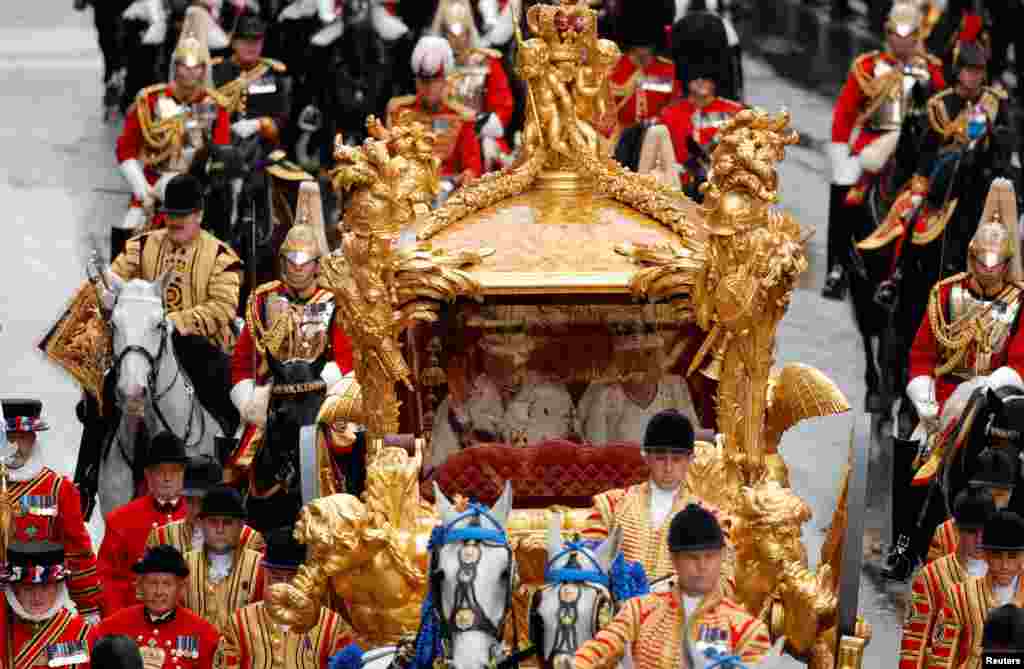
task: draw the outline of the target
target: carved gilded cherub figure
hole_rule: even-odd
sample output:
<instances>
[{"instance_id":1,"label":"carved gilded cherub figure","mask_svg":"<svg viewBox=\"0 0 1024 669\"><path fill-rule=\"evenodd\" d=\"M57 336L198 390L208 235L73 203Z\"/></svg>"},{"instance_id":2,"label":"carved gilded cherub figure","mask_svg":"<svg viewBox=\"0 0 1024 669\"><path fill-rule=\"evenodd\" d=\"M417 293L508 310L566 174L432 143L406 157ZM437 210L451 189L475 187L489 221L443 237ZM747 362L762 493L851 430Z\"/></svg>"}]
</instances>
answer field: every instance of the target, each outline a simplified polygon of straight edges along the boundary
<instances>
[{"instance_id":1,"label":"carved gilded cherub figure","mask_svg":"<svg viewBox=\"0 0 1024 669\"><path fill-rule=\"evenodd\" d=\"M567 86L557 78L557 74L550 61L550 49L545 41L539 38L532 38L520 44L517 60L517 73L529 86L528 104L524 141L530 151L536 151L544 146L562 155L570 155L569 145L564 136L565 122L564 113L573 109L574 105Z\"/></svg>"},{"instance_id":2,"label":"carved gilded cherub figure","mask_svg":"<svg viewBox=\"0 0 1024 669\"><path fill-rule=\"evenodd\" d=\"M620 59L621 51L615 42L605 39L598 39L593 44L591 60L577 69L574 85L576 100L575 108L577 119L577 126L596 151L601 146L597 130L605 130L609 117L614 125L614 113L610 114L610 89L607 82L608 77Z\"/></svg>"}]
</instances>

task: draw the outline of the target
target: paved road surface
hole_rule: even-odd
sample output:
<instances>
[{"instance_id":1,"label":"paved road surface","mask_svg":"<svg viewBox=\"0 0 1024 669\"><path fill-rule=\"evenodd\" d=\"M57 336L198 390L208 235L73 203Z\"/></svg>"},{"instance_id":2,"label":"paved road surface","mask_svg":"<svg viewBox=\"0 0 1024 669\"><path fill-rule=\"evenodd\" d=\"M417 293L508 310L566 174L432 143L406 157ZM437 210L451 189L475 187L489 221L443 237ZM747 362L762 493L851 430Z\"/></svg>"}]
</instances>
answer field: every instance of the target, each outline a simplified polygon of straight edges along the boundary
<instances>
[{"instance_id":1,"label":"paved road surface","mask_svg":"<svg viewBox=\"0 0 1024 669\"><path fill-rule=\"evenodd\" d=\"M0 64L6 84L5 119L0 134L0 166L6 178L0 181L0 201L8 215L0 231L0 267L7 279L0 297L0 368L6 371L0 391L4 396L31 395L43 399L52 428L40 441L48 463L67 474L73 472L80 429L73 411L80 394L73 383L36 353L34 346L84 277L83 262L92 239L99 238L113 217L122 215L128 197L115 193L127 190L115 168L112 148L117 129L102 125L100 107L100 59L94 43L90 14L72 14L67 1L11 4L0 37ZM768 109L789 108L796 128L810 140L790 150L781 170L782 203L803 225L817 228L810 247L811 265L781 327L778 362L800 361L816 366L836 381L859 411L864 393L859 343L846 305L822 300L818 293L824 273L826 189L821 141L827 141L831 100L821 95L822 86L805 81L787 83L763 57L747 64L748 101ZM846 458L851 415L808 422L786 435L782 451L790 464L793 487L811 503L815 515L804 531L811 559L815 562L835 500L841 468ZM897 619L887 596L866 579L862 588L862 609L876 630L865 666L877 667L894 662L898 640ZM98 540L103 528L97 521L92 528ZM789 49L781 36L773 48Z\"/></svg>"}]
</instances>

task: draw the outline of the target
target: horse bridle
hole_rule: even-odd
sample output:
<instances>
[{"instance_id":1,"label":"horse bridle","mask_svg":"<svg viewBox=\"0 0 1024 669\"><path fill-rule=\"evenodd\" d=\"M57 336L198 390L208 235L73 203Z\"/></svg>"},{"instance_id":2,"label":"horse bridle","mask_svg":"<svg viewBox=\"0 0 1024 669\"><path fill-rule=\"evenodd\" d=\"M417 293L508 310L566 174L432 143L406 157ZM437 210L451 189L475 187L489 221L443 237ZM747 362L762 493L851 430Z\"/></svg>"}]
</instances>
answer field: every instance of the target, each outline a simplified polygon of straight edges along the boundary
<instances>
[{"instance_id":1,"label":"horse bridle","mask_svg":"<svg viewBox=\"0 0 1024 669\"><path fill-rule=\"evenodd\" d=\"M498 645L502 643L506 621L511 610L515 576L515 560L504 529L488 510L473 502L467 510L441 528L440 538L432 548L430 558L431 570L430 585L434 608L438 617L443 655L442 662L450 662L455 635L472 631L485 633L493 637ZM497 622L493 621L481 607L476 596L475 585L477 571L484 547L504 547L509 561L508 575L506 585L506 601L504 611ZM441 547L463 541L457 552L459 561L452 610L445 614L441 588L445 573L438 567ZM481 525L481 517L493 522L494 528L486 528ZM454 524L469 518L469 526L455 529Z\"/></svg>"},{"instance_id":2,"label":"horse bridle","mask_svg":"<svg viewBox=\"0 0 1024 669\"><path fill-rule=\"evenodd\" d=\"M610 577L606 571L594 558L579 539L565 545L563 550L548 560L545 571L545 584L534 593L530 607L530 635L542 667L546 669L571 669L575 653L580 644L577 633L578 608L583 590L593 590L595 594L592 628L596 634L611 618L615 603L610 587ZM542 594L555 588L558 590L558 606L555 636L550 655L545 655L544 626L539 610ZM566 566L558 568L551 567L565 555L569 556ZM579 559L580 554L591 563L590 568L582 568Z\"/></svg>"},{"instance_id":3,"label":"horse bridle","mask_svg":"<svg viewBox=\"0 0 1024 669\"><path fill-rule=\"evenodd\" d=\"M160 344L156 355L151 354L145 347L137 345L127 345L114 359L111 366L116 378L119 374L125 358L132 353L142 356L150 367L147 376L147 390L151 398L151 402L154 412L164 429L173 434L173 430L159 406L159 402L175 387L180 377L185 385L186 393L191 400L185 435L182 439L187 449L197 447L205 436L205 418L200 410L200 433L195 443L189 443L192 431L192 425L195 417L197 400L191 383L182 369L180 363L175 365L176 369L174 377L162 391L157 391L156 385L160 367L167 350L167 342L170 337L166 322L162 319L157 328L160 333ZM109 322L112 338L117 328L112 318ZM122 447L121 452L129 464L134 464Z\"/></svg>"}]
</instances>

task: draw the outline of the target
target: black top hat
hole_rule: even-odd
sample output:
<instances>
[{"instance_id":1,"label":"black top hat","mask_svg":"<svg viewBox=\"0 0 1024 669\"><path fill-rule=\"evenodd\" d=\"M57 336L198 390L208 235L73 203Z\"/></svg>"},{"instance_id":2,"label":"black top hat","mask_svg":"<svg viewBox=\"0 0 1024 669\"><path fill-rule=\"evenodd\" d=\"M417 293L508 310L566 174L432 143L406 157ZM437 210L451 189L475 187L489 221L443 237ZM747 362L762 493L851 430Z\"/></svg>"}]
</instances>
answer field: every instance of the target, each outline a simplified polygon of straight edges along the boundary
<instances>
[{"instance_id":1,"label":"black top hat","mask_svg":"<svg viewBox=\"0 0 1024 669\"><path fill-rule=\"evenodd\" d=\"M266 25L257 14L245 14L238 18L235 30L233 34L233 38L252 39L257 39L264 36L266 29Z\"/></svg>"},{"instance_id":2,"label":"black top hat","mask_svg":"<svg viewBox=\"0 0 1024 669\"><path fill-rule=\"evenodd\" d=\"M2 399L0 403L8 432L34 432L47 430L50 428L45 421L41 419L42 401L34 399Z\"/></svg>"},{"instance_id":3,"label":"black top hat","mask_svg":"<svg viewBox=\"0 0 1024 669\"><path fill-rule=\"evenodd\" d=\"M95 644L90 654L90 662L98 668L107 669L143 669L144 665L141 654L137 645L130 637L122 635L113 635L100 638Z\"/></svg>"},{"instance_id":4,"label":"black top hat","mask_svg":"<svg viewBox=\"0 0 1024 669\"><path fill-rule=\"evenodd\" d=\"M1018 477L1018 462L1007 449L990 447L982 451L977 457L974 473L969 481L969 485L977 487L989 487L1009 489L1014 488Z\"/></svg>"},{"instance_id":5,"label":"black top hat","mask_svg":"<svg viewBox=\"0 0 1024 669\"><path fill-rule=\"evenodd\" d=\"M954 523L958 529L969 530L981 529L995 512L996 508L992 495L987 489L966 489L958 493L954 501L953 510Z\"/></svg>"},{"instance_id":6,"label":"black top hat","mask_svg":"<svg viewBox=\"0 0 1024 669\"><path fill-rule=\"evenodd\" d=\"M194 176L183 174L171 178L166 185L161 211L166 214L182 216L190 214L204 207L204 197L202 185Z\"/></svg>"},{"instance_id":7,"label":"black top hat","mask_svg":"<svg viewBox=\"0 0 1024 669\"><path fill-rule=\"evenodd\" d=\"M220 464L210 456L201 456L192 457L186 465L184 480L184 487L182 491L182 496L193 497L200 497L205 495L211 487L221 483L223 476L223 470Z\"/></svg>"},{"instance_id":8,"label":"black top hat","mask_svg":"<svg viewBox=\"0 0 1024 669\"><path fill-rule=\"evenodd\" d=\"M3 580L9 583L36 584L47 584L63 581L67 576L65 564L65 550L61 544L47 541L39 541L27 543L16 542L9 545L7 549L7 561L4 567Z\"/></svg>"},{"instance_id":9,"label":"black top hat","mask_svg":"<svg viewBox=\"0 0 1024 669\"><path fill-rule=\"evenodd\" d=\"M293 527L283 527L272 530L264 535L266 550L263 565L273 569L287 569L296 570L302 565L306 558L307 550L306 546L295 540L293 534Z\"/></svg>"},{"instance_id":10,"label":"black top hat","mask_svg":"<svg viewBox=\"0 0 1024 669\"><path fill-rule=\"evenodd\" d=\"M644 437L643 450L652 453L657 452L664 453L668 452L686 454L692 453L694 449L695 434L693 424L687 416L675 409L669 409L658 412L650 419L647 425Z\"/></svg>"},{"instance_id":11,"label":"black top hat","mask_svg":"<svg viewBox=\"0 0 1024 669\"><path fill-rule=\"evenodd\" d=\"M674 516L670 525L668 539L670 552L694 551L721 548L725 546L724 534L718 521L711 512L697 504L691 504Z\"/></svg>"},{"instance_id":12,"label":"black top hat","mask_svg":"<svg viewBox=\"0 0 1024 669\"><path fill-rule=\"evenodd\" d=\"M132 567L132 571L138 575L157 573L165 573L184 578L189 576L189 569L180 551L175 547L165 544L161 544L147 549L143 558Z\"/></svg>"},{"instance_id":13,"label":"black top hat","mask_svg":"<svg viewBox=\"0 0 1024 669\"><path fill-rule=\"evenodd\" d=\"M1012 604L1007 604L993 609L989 612L984 625L982 640L982 651L997 652L1024 652L1024 609Z\"/></svg>"},{"instance_id":14,"label":"black top hat","mask_svg":"<svg viewBox=\"0 0 1024 669\"><path fill-rule=\"evenodd\" d=\"M226 485L219 484L212 487L208 490L203 500L199 517L226 517L243 519L247 517L245 506L240 493L236 490Z\"/></svg>"},{"instance_id":15,"label":"black top hat","mask_svg":"<svg viewBox=\"0 0 1024 669\"><path fill-rule=\"evenodd\" d=\"M979 547L985 550L996 551L1024 551L1024 520L1016 512L1001 510L993 514L983 527L982 538Z\"/></svg>"},{"instance_id":16,"label":"black top hat","mask_svg":"<svg viewBox=\"0 0 1024 669\"><path fill-rule=\"evenodd\" d=\"M166 463L188 465L189 459L185 450L184 442L171 432L163 431L153 437L145 462L145 468Z\"/></svg>"}]
</instances>

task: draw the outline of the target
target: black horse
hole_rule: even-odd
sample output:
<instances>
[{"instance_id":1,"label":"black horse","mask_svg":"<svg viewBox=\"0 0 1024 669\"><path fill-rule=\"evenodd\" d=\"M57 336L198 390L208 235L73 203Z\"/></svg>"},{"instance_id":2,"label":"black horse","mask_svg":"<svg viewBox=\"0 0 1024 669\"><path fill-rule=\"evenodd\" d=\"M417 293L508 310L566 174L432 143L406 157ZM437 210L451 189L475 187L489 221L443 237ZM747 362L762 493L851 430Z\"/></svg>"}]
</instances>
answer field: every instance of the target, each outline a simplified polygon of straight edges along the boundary
<instances>
[{"instance_id":1,"label":"black horse","mask_svg":"<svg viewBox=\"0 0 1024 669\"><path fill-rule=\"evenodd\" d=\"M303 504L302 477L308 474L301 451L308 448L307 468L312 462L312 471L318 471L317 442L320 436L316 420L328 388L320 376L326 363L326 357L313 363L302 360L278 361L268 354L267 359L274 380L262 445L252 464L252 480L248 501L249 524L260 531L294 524ZM359 495L365 486L365 448L361 436L343 463L334 462L336 473L344 476L343 492Z\"/></svg>"}]
</instances>

